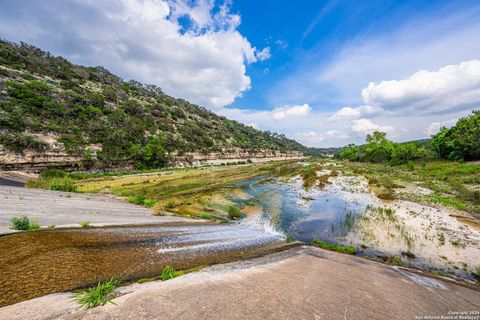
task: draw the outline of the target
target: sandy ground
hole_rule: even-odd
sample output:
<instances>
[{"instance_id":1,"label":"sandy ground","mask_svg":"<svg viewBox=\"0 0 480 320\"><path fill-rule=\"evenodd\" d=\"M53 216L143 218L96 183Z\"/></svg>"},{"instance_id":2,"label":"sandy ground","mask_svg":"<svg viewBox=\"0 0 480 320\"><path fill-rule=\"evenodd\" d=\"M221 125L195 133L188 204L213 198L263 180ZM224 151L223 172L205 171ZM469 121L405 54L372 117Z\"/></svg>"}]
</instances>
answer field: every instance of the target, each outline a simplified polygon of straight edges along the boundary
<instances>
[{"instance_id":1,"label":"sandy ground","mask_svg":"<svg viewBox=\"0 0 480 320\"><path fill-rule=\"evenodd\" d=\"M0 319L413 319L428 316L447 316L453 312L479 311L480 301L480 291L458 283L431 278L408 271L355 257L310 247L302 247L256 259L216 266L165 282L158 281L121 287L113 303L83 312L71 298L71 294L55 294L5 307L0 309Z\"/></svg>"},{"instance_id":2,"label":"sandy ground","mask_svg":"<svg viewBox=\"0 0 480 320\"><path fill-rule=\"evenodd\" d=\"M71 193L7 186L0 186L0 234L15 232L9 228L11 217L24 214L32 218L37 218L42 228L52 224L58 226L79 226L79 221L88 220L94 226L132 224L168 223L173 222L191 222L196 220L165 216L153 216L150 209L130 204L108 196Z\"/></svg>"}]
</instances>

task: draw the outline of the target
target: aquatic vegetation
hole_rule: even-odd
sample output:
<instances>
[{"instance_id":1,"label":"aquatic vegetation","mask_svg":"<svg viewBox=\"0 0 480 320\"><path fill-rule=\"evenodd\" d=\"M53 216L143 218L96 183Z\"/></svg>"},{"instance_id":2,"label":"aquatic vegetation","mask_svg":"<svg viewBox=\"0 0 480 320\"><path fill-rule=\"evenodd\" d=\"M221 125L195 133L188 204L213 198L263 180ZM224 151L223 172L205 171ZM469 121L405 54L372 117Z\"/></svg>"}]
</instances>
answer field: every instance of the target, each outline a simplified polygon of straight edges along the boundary
<instances>
[{"instance_id":1,"label":"aquatic vegetation","mask_svg":"<svg viewBox=\"0 0 480 320\"><path fill-rule=\"evenodd\" d=\"M98 306L103 305L108 302L114 304L109 297L116 289L119 284L119 280L113 277L108 280L104 282L100 282L94 287L86 290L80 294L74 296L73 298L86 309L93 308Z\"/></svg>"},{"instance_id":2,"label":"aquatic vegetation","mask_svg":"<svg viewBox=\"0 0 480 320\"><path fill-rule=\"evenodd\" d=\"M236 220L244 218L246 215L237 207L233 205L230 205L227 209L229 219Z\"/></svg>"},{"instance_id":3,"label":"aquatic vegetation","mask_svg":"<svg viewBox=\"0 0 480 320\"><path fill-rule=\"evenodd\" d=\"M30 218L25 215L22 215L18 217L12 217L10 220L11 224L11 228L15 230L36 230L40 229L40 225L39 224L38 219L32 218Z\"/></svg>"},{"instance_id":4,"label":"aquatic vegetation","mask_svg":"<svg viewBox=\"0 0 480 320\"><path fill-rule=\"evenodd\" d=\"M393 256L391 257L387 257L386 262L393 265L402 267L405 266L405 265L401 257L397 256Z\"/></svg>"},{"instance_id":5,"label":"aquatic vegetation","mask_svg":"<svg viewBox=\"0 0 480 320\"><path fill-rule=\"evenodd\" d=\"M83 220L79 222L79 223L82 228L86 228L91 227L91 222L87 220Z\"/></svg>"},{"instance_id":6,"label":"aquatic vegetation","mask_svg":"<svg viewBox=\"0 0 480 320\"><path fill-rule=\"evenodd\" d=\"M176 270L173 268L169 266L166 266L162 271L160 275L160 279L163 281L169 280L174 278L178 275Z\"/></svg>"},{"instance_id":7,"label":"aquatic vegetation","mask_svg":"<svg viewBox=\"0 0 480 320\"><path fill-rule=\"evenodd\" d=\"M475 272L474 270L473 275L477 281L480 281L480 266L478 267L476 267Z\"/></svg>"},{"instance_id":8,"label":"aquatic vegetation","mask_svg":"<svg viewBox=\"0 0 480 320\"><path fill-rule=\"evenodd\" d=\"M346 246L333 244L321 241L322 240L317 239L313 239L312 241L312 245L325 249L344 253L352 254L356 254L357 252L356 248L352 246Z\"/></svg>"}]
</instances>

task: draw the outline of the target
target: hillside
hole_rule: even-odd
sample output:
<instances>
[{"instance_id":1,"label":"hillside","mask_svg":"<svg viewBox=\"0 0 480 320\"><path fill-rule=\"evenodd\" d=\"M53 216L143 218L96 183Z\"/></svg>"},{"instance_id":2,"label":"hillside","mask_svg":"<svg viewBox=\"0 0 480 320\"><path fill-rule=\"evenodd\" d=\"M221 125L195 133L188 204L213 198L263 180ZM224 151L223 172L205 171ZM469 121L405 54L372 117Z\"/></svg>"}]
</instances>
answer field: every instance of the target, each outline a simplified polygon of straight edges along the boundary
<instances>
[{"instance_id":1,"label":"hillside","mask_svg":"<svg viewBox=\"0 0 480 320\"><path fill-rule=\"evenodd\" d=\"M11 164L38 160L39 165L80 163L84 166L96 165L101 167L130 165L141 168L161 167L179 162L192 161L200 154L213 159L222 157L233 158L299 155L307 149L297 142L278 134L260 131L217 115L200 106L164 94L161 89L153 85L147 85L134 81L125 81L102 67L86 67L73 64L61 57L56 57L33 46L24 43L18 44L0 40L0 164L4 167Z\"/></svg>"}]
</instances>

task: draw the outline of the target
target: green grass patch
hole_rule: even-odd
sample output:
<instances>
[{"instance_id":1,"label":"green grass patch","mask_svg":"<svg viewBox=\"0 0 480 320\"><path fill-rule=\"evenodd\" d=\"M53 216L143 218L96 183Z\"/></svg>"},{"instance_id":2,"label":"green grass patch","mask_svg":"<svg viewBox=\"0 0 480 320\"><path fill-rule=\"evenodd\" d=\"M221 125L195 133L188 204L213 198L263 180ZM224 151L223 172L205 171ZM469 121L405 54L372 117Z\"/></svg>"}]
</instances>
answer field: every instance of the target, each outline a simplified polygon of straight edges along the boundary
<instances>
[{"instance_id":1,"label":"green grass patch","mask_svg":"<svg viewBox=\"0 0 480 320\"><path fill-rule=\"evenodd\" d=\"M115 291L119 284L119 280L113 277L105 282L100 282L94 287L86 290L80 294L74 296L73 298L86 309L93 308L98 306L103 305L108 302L114 304L108 297Z\"/></svg>"},{"instance_id":2,"label":"green grass patch","mask_svg":"<svg viewBox=\"0 0 480 320\"><path fill-rule=\"evenodd\" d=\"M78 188L75 184L73 180L69 178L56 178L51 181L50 186L50 190L58 191L73 192L77 192Z\"/></svg>"},{"instance_id":3,"label":"green grass patch","mask_svg":"<svg viewBox=\"0 0 480 320\"><path fill-rule=\"evenodd\" d=\"M135 195L127 198L128 202L138 205L141 205L147 207L153 207L157 202L156 200L150 199L146 197L143 195Z\"/></svg>"},{"instance_id":4,"label":"green grass patch","mask_svg":"<svg viewBox=\"0 0 480 320\"><path fill-rule=\"evenodd\" d=\"M238 220L243 218L246 217L246 213L245 215L239 208L234 205L230 205L227 209L228 217L233 220Z\"/></svg>"},{"instance_id":5,"label":"green grass patch","mask_svg":"<svg viewBox=\"0 0 480 320\"><path fill-rule=\"evenodd\" d=\"M83 220L79 222L80 226L83 228L87 228L91 227L91 222L87 220Z\"/></svg>"},{"instance_id":6,"label":"green grass patch","mask_svg":"<svg viewBox=\"0 0 480 320\"><path fill-rule=\"evenodd\" d=\"M333 244L321 241L322 240L317 239L313 239L312 241L312 245L325 249L344 253L352 254L356 254L357 252L356 248L352 246L346 246Z\"/></svg>"},{"instance_id":7,"label":"green grass patch","mask_svg":"<svg viewBox=\"0 0 480 320\"><path fill-rule=\"evenodd\" d=\"M18 217L12 217L10 220L11 224L11 228L15 230L25 230L29 231L41 229L37 218L30 218L25 215L22 215Z\"/></svg>"},{"instance_id":8,"label":"green grass patch","mask_svg":"<svg viewBox=\"0 0 480 320\"><path fill-rule=\"evenodd\" d=\"M174 278L181 274L178 272L173 268L169 266L166 266L162 271L160 275L160 278L162 281L166 281Z\"/></svg>"}]
</instances>

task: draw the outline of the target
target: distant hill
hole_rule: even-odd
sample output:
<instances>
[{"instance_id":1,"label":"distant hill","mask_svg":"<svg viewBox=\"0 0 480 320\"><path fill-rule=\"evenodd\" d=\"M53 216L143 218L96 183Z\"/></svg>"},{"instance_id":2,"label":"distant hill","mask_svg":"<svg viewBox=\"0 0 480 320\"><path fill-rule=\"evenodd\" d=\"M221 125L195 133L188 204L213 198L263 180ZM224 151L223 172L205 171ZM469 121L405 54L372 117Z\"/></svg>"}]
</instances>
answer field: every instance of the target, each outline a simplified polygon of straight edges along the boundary
<instances>
[{"instance_id":1,"label":"distant hill","mask_svg":"<svg viewBox=\"0 0 480 320\"><path fill-rule=\"evenodd\" d=\"M236 153L241 152L273 154L286 153L294 151L307 152L307 148L283 135L261 131L217 115L200 106L167 95L158 87L133 81L125 81L102 67L86 67L73 64L61 57L57 57L36 47L23 43L17 44L0 39L0 144L5 152L20 155L28 151L46 154L60 150L73 158L110 164L128 162L140 167L158 167L168 165L172 158L191 153Z\"/></svg>"}]
</instances>

